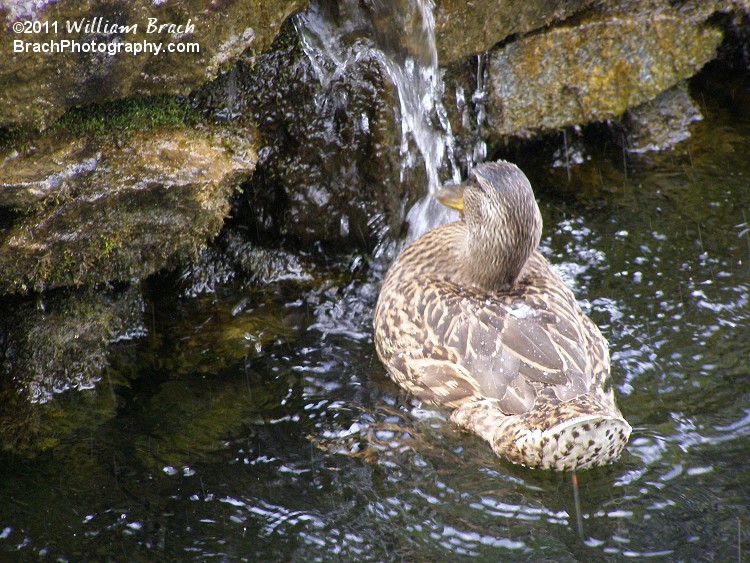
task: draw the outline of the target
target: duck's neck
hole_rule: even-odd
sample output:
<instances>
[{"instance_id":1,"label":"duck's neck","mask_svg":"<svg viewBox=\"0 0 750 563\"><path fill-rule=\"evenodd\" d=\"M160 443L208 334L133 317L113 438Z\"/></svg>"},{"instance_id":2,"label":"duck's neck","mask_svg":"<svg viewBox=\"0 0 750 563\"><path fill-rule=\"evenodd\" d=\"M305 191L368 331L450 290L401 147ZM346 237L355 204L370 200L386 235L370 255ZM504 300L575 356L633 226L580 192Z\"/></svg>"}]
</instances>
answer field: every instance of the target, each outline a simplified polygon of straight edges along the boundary
<instances>
[{"instance_id":1,"label":"duck's neck","mask_svg":"<svg viewBox=\"0 0 750 563\"><path fill-rule=\"evenodd\" d=\"M506 289L514 284L531 254L537 247L541 238L542 221L536 202L532 199L530 203L534 208L522 210L510 217L506 217L502 227L489 229L485 224L466 229L466 237L463 250L465 257L463 261L464 276L474 285L486 290Z\"/></svg>"}]
</instances>

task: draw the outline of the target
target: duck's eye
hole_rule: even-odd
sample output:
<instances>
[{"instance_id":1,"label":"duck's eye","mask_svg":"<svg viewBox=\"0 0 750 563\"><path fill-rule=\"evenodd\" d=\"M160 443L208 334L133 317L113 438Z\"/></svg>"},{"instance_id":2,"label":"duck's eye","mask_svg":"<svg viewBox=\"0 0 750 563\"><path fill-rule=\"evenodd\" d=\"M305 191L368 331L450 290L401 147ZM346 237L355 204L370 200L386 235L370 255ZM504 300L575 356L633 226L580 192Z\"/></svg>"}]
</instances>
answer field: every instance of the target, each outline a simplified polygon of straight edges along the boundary
<instances>
[{"instance_id":1,"label":"duck's eye","mask_svg":"<svg viewBox=\"0 0 750 563\"><path fill-rule=\"evenodd\" d=\"M475 179L473 179L473 181L471 185L472 189L476 190L479 194L485 195L486 193L485 188Z\"/></svg>"}]
</instances>

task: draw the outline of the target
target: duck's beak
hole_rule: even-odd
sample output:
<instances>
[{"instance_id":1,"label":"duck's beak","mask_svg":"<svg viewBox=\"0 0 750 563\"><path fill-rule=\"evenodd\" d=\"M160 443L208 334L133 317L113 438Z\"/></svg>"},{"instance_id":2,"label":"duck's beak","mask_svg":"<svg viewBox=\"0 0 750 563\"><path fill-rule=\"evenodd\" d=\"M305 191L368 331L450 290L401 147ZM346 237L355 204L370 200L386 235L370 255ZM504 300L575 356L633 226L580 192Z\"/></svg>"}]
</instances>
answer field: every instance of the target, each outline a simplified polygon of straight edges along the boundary
<instances>
[{"instance_id":1,"label":"duck's beak","mask_svg":"<svg viewBox=\"0 0 750 563\"><path fill-rule=\"evenodd\" d=\"M436 192L435 197L440 203L448 207L456 210L463 215L464 205L464 196L465 184L460 184L458 185L446 185Z\"/></svg>"}]
</instances>

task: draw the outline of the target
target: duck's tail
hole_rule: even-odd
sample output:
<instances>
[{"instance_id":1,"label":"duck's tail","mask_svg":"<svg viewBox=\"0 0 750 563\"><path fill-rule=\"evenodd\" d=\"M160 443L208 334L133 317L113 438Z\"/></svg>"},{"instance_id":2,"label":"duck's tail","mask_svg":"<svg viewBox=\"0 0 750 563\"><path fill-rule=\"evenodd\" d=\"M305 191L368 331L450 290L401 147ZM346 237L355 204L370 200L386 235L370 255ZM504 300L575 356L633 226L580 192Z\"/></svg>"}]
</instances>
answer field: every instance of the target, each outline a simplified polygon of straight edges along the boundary
<instances>
[{"instance_id":1,"label":"duck's tail","mask_svg":"<svg viewBox=\"0 0 750 563\"><path fill-rule=\"evenodd\" d=\"M512 462L534 468L550 469L559 471L585 469L610 463L618 457L626 444L631 432L631 427L619 412L611 395L582 395L569 401L537 405L530 411L522 414L510 415L503 413L492 399L477 399L465 403L454 411L451 418L459 426L486 439L498 455L506 458Z\"/></svg>"}]
</instances>

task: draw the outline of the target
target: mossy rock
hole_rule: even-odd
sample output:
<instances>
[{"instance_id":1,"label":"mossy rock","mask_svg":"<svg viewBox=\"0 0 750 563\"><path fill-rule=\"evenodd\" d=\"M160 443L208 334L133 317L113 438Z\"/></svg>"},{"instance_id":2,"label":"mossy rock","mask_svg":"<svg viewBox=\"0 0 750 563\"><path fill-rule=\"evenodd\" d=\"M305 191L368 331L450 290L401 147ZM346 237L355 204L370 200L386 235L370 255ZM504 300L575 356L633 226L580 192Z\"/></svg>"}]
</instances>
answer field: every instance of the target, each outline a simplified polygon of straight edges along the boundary
<instances>
[{"instance_id":1,"label":"mossy rock","mask_svg":"<svg viewBox=\"0 0 750 563\"><path fill-rule=\"evenodd\" d=\"M511 35L522 34L545 27L553 22L560 21L578 12L592 4L592 0L503 0L475 0L471 2L460 0L437 0L435 12L435 38L439 60L442 65L451 65L487 51Z\"/></svg>"},{"instance_id":2,"label":"mossy rock","mask_svg":"<svg viewBox=\"0 0 750 563\"><path fill-rule=\"evenodd\" d=\"M38 139L21 154L15 148L0 168L0 206L12 209L0 223L0 293L40 291L57 287L91 285L106 282L141 279L163 268L174 267L193 258L206 243L218 234L230 209L230 197L234 189L251 175L257 158L252 140L217 135L202 129L179 128L138 131L119 137L73 136L65 132L55 132Z\"/></svg>"},{"instance_id":3,"label":"mossy rock","mask_svg":"<svg viewBox=\"0 0 750 563\"><path fill-rule=\"evenodd\" d=\"M722 32L710 26L695 22L675 12L661 12L632 16L622 15L607 17L596 16L572 25L561 26L517 40L493 52L490 57L488 82L487 125L493 136L528 135L541 131L605 120L619 116L629 109L654 98L680 81L693 75L715 56L722 39Z\"/></svg>"},{"instance_id":4,"label":"mossy rock","mask_svg":"<svg viewBox=\"0 0 750 563\"><path fill-rule=\"evenodd\" d=\"M49 125L69 108L123 98L169 94L185 95L215 77L220 70L228 67L244 53L260 53L267 50L285 19L308 4L305 0L281 1L257 1L229 0L218 3L185 1L157 2L146 0L102 2L98 0L47 0L39 2L13 2L0 5L0 98L0 127L26 124L42 128ZM58 52L41 52L41 46L59 45L62 40L100 47L105 51L65 48ZM150 46L137 54L131 47ZM19 33L15 26L19 26L30 33Z\"/></svg>"}]
</instances>

